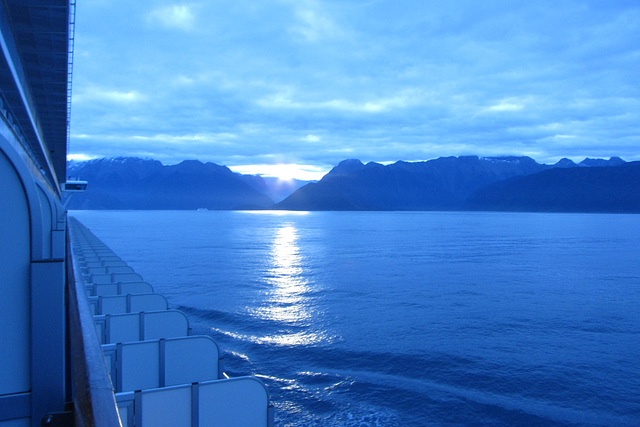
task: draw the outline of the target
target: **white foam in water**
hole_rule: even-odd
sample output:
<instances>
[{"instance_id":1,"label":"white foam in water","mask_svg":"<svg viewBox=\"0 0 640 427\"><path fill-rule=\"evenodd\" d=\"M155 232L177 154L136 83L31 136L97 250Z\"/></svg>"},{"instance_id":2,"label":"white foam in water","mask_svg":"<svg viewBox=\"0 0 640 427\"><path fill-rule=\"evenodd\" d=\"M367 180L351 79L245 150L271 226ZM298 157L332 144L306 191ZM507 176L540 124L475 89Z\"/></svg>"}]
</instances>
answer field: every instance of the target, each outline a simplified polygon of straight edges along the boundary
<instances>
[{"instance_id":1,"label":"white foam in water","mask_svg":"<svg viewBox=\"0 0 640 427\"><path fill-rule=\"evenodd\" d=\"M364 404L352 403L337 411L325 416L298 408L289 412L285 406L282 411L277 411L275 419L277 426L314 426L323 427L327 426L346 427L391 427L405 425L401 420L397 413L391 410L383 408L378 408Z\"/></svg>"}]
</instances>

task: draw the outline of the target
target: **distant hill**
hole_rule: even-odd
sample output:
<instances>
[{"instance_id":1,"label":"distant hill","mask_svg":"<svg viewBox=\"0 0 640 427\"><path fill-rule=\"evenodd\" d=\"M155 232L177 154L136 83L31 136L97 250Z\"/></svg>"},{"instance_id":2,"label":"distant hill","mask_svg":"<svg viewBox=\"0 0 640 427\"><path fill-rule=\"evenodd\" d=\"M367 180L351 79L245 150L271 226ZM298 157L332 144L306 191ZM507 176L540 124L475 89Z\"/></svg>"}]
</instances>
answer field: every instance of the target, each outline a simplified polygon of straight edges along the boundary
<instances>
[{"instance_id":1,"label":"distant hill","mask_svg":"<svg viewBox=\"0 0 640 427\"><path fill-rule=\"evenodd\" d=\"M83 162L68 162L67 175L90 181L87 190L83 193L74 195L68 204L69 209L222 209L265 208L270 206L275 202L267 195L268 187L258 176L248 176L235 173L224 166L192 160L169 166L163 166L159 161L120 157L122 158L99 159Z\"/></svg>"},{"instance_id":2,"label":"distant hill","mask_svg":"<svg viewBox=\"0 0 640 427\"><path fill-rule=\"evenodd\" d=\"M464 205L464 209L475 210L547 212L577 212L640 213L640 162L632 162L616 166L602 167L591 167L547 170L533 175L519 177L499 182L483 187L470 196ZM603 162L588 162L594 166L601 166Z\"/></svg>"}]
</instances>

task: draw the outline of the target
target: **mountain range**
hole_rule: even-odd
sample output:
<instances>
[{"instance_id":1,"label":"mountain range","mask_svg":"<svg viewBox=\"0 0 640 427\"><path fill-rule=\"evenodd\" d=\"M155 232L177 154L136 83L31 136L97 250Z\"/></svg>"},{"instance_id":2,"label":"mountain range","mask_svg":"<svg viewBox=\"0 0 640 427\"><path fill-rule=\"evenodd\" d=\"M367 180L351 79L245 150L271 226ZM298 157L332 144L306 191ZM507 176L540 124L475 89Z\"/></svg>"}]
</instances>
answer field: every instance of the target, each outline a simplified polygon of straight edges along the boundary
<instances>
[{"instance_id":1,"label":"mountain range","mask_svg":"<svg viewBox=\"0 0 640 427\"><path fill-rule=\"evenodd\" d=\"M195 160L184 161L176 165L165 165L155 160L124 157L98 159L82 162L72 161L67 164L67 175L90 182L85 193L73 195L68 204L69 209L210 209L262 209L272 205L308 182L295 180L289 181L279 181L254 175L244 175L232 172L229 168L212 163L205 163Z\"/></svg>"},{"instance_id":2,"label":"mountain range","mask_svg":"<svg viewBox=\"0 0 640 427\"><path fill-rule=\"evenodd\" d=\"M316 183L303 187L275 206L279 209L300 210L491 210L617 212L635 211L640 197L640 163L627 163L616 157L607 160L587 159L578 164L568 159L563 159L553 165L540 164L528 157L488 157L464 156L460 157L445 157L425 162L398 162L385 166L374 162L364 164L358 160L347 160L342 162Z\"/></svg>"},{"instance_id":3,"label":"mountain range","mask_svg":"<svg viewBox=\"0 0 640 427\"><path fill-rule=\"evenodd\" d=\"M342 161L318 182L289 182L252 175L237 174L224 166L196 161L185 161L177 165L165 166L158 161L133 158L100 159L84 162L69 162L67 174L90 181L87 191L71 198L69 209L271 209L306 210L482 210L572 212L640 212L640 162L626 162L616 156L609 159L586 159L578 164L566 158L552 165L541 164L528 157L490 157L462 156L440 158L424 162L398 162L387 165L371 162L366 164L354 159Z\"/></svg>"}]
</instances>

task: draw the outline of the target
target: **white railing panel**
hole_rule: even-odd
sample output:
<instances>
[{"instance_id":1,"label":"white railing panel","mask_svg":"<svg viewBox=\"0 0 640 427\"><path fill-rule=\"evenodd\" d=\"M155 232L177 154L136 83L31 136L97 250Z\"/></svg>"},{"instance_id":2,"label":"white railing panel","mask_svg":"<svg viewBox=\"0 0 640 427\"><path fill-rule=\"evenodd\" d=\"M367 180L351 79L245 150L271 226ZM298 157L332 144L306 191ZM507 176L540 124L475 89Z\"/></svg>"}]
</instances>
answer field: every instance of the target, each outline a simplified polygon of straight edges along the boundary
<instances>
[{"instance_id":1,"label":"white railing panel","mask_svg":"<svg viewBox=\"0 0 640 427\"><path fill-rule=\"evenodd\" d=\"M118 379L120 383L120 390L125 391L129 391L156 388L160 386L160 365L159 346L156 340L151 342L139 342L134 345L123 344L121 347L121 359L118 363L118 369L122 369L118 374Z\"/></svg>"},{"instance_id":2,"label":"white railing panel","mask_svg":"<svg viewBox=\"0 0 640 427\"><path fill-rule=\"evenodd\" d=\"M98 284L86 285L90 296L108 296L115 295L138 294L154 293L153 286L146 282L128 282L126 283L120 283Z\"/></svg>"},{"instance_id":3,"label":"white railing panel","mask_svg":"<svg viewBox=\"0 0 640 427\"><path fill-rule=\"evenodd\" d=\"M139 313L130 313L94 316L96 327L101 344L116 343L122 343L136 341L151 340L165 338L184 337L189 335L189 329L188 320L182 312L175 310L169 310L165 311L158 311Z\"/></svg>"},{"instance_id":4,"label":"white railing panel","mask_svg":"<svg viewBox=\"0 0 640 427\"><path fill-rule=\"evenodd\" d=\"M113 283L114 282L139 282L143 281L143 279L139 274L135 273L121 273L123 274L114 273L112 278Z\"/></svg>"},{"instance_id":5,"label":"white railing panel","mask_svg":"<svg viewBox=\"0 0 640 427\"><path fill-rule=\"evenodd\" d=\"M123 426L134 427L165 426L181 426L260 427L273 425L273 415L267 390L260 381L252 377L241 377L230 379L212 381L132 392L116 393L116 400L121 416Z\"/></svg>"},{"instance_id":6,"label":"white railing panel","mask_svg":"<svg viewBox=\"0 0 640 427\"><path fill-rule=\"evenodd\" d=\"M118 284L94 284L96 285L89 286L88 289L90 293L90 296L99 296L118 295Z\"/></svg>"},{"instance_id":7,"label":"white railing panel","mask_svg":"<svg viewBox=\"0 0 640 427\"><path fill-rule=\"evenodd\" d=\"M106 284L113 283L112 276L111 274L90 274L88 278L87 279L89 283L100 284Z\"/></svg>"},{"instance_id":8,"label":"white railing panel","mask_svg":"<svg viewBox=\"0 0 640 427\"><path fill-rule=\"evenodd\" d=\"M127 301L126 297L114 297L109 296L105 297L98 297L98 303L97 310L96 314L108 314L127 313Z\"/></svg>"},{"instance_id":9,"label":"white railing panel","mask_svg":"<svg viewBox=\"0 0 640 427\"><path fill-rule=\"evenodd\" d=\"M89 301L92 307L94 315L118 314L123 313L131 313L147 311L158 311L167 310L168 306L166 298L160 294L150 293L152 294L140 294L116 295L89 297Z\"/></svg>"},{"instance_id":10,"label":"white railing panel","mask_svg":"<svg viewBox=\"0 0 640 427\"><path fill-rule=\"evenodd\" d=\"M107 274L107 270L106 267L101 266L99 267L88 267L86 268L86 272L87 274L96 275L102 275Z\"/></svg>"},{"instance_id":11,"label":"white railing panel","mask_svg":"<svg viewBox=\"0 0 640 427\"><path fill-rule=\"evenodd\" d=\"M105 319L107 323L105 338L105 343L121 343L141 340L140 333L140 321L139 314L122 314L109 316Z\"/></svg>"},{"instance_id":12,"label":"white railing panel","mask_svg":"<svg viewBox=\"0 0 640 427\"><path fill-rule=\"evenodd\" d=\"M168 310L170 311L146 312L145 314L144 325L144 336L146 340L175 337L185 336L189 335L189 326L187 317L182 312L174 310Z\"/></svg>"},{"instance_id":13,"label":"white railing panel","mask_svg":"<svg viewBox=\"0 0 640 427\"><path fill-rule=\"evenodd\" d=\"M127 266L106 266L105 268L107 273L123 274L134 273L134 271L131 267Z\"/></svg>"},{"instance_id":14,"label":"white railing panel","mask_svg":"<svg viewBox=\"0 0 640 427\"><path fill-rule=\"evenodd\" d=\"M119 286L119 291L118 289L119 294L140 294L153 293L154 291L153 287L149 283L145 282L130 282L126 283L120 283Z\"/></svg>"},{"instance_id":15,"label":"white railing panel","mask_svg":"<svg viewBox=\"0 0 640 427\"><path fill-rule=\"evenodd\" d=\"M170 339L165 340L165 385L167 386L219 379L219 350L217 345L210 337L204 336L194 336L182 338Z\"/></svg>"},{"instance_id":16,"label":"white railing panel","mask_svg":"<svg viewBox=\"0 0 640 427\"><path fill-rule=\"evenodd\" d=\"M176 387L145 391L141 393L140 404L141 408L135 408L141 411L141 426L136 427L161 426L184 427L191 427L192 405L191 398L192 392L191 387ZM236 424L236 427L243 426L243 424ZM250 426L249 424L245 424L244 426Z\"/></svg>"},{"instance_id":17,"label":"white railing panel","mask_svg":"<svg viewBox=\"0 0 640 427\"><path fill-rule=\"evenodd\" d=\"M253 427L268 426L269 422L268 408L269 404L269 397L265 386L258 380L252 377L242 377L222 380L199 384L199 418L202 425L213 425L221 427L251 426Z\"/></svg>"},{"instance_id":18,"label":"white railing panel","mask_svg":"<svg viewBox=\"0 0 640 427\"><path fill-rule=\"evenodd\" d=\"M126 295L130 300L129 312L134 313L132 312L153 311L165 310L169 307L166 299L163 295L159 294L151 293L153 294L144 294Z\"/></svg>"}]
</instances>

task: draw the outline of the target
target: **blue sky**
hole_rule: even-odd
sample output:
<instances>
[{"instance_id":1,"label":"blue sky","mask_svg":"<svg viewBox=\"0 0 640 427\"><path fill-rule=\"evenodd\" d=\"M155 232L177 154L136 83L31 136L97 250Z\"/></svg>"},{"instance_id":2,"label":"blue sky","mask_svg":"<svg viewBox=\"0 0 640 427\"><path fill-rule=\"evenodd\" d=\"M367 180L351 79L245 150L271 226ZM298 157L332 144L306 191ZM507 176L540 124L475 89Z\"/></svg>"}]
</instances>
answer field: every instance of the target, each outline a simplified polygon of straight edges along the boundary
<instances>
[{"instance_id":1,"label":"blue sky","mask_svg":"<svg viewBox=\"0 0 640 427\"><path fill-rule=\"evenodd\" d=\"M152 0L83 0L77 6L70 154L72 158L131 156L155 158L168 165L192 158L226 165L237 171L316 178L347 157L380 162L426 160L447 155L527 155L548 164L565 157L579 161L587 157L620 156L628 161L640 159L640 3L636 0L597 1L393 0L216 0L172 1Z\"/></svg>"}]
</instances>

